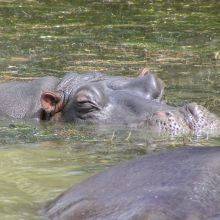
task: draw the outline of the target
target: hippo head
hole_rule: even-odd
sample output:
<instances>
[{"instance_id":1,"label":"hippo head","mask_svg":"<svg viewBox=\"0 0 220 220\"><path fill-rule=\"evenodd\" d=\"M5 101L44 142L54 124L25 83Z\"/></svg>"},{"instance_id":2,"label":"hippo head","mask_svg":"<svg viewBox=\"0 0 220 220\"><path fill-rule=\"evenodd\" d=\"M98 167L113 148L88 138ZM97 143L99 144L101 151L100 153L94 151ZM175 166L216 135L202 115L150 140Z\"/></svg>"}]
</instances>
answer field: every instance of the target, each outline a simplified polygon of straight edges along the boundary
<instances>
[{"instance_id":1,"label":"hippo head","mask_svg":"<svg viewBox=\"0 0 220 220\"><path fill-rule=\"evenodd\" d=\"M161 110L154 113L147 119L149 126L155 130L163 133L167 133L172 136L175 136L181 134L189 134L191 133L197 136L206 135L213 134L211 135L219 134L220 123L220 119L214 114L209 112L206 108L195 103L191 103L181 107L177 108L173 108Z\"/></svg>"},{"instance_id":2,"label":"hippo head","mask_svg":"<svg viewBox=\"0 0 220 220\"><path fill-rule=\"evenodd\" d=\"M42 93L41 98L42 113L40 118L43 120L59 120L69 122L80 122L111 123L126 124L143 120L146 116L146 113L150 111L150 105L145 103L150 101L159 102L163 94L164 88L164 83L153 74L146 74L136 78L108 77L100 77L90 80L86 79L85 81L81 80L77 81L74 77L70 75L62 82L58 86L56 91L46 91Z\"/></svg>"},{"instance_id":3,"label":"hippo head","mask_svg":"<svg viewBox=\"0 0 220 220\"><path fill-rule=\"evenodd\" d=\"M90 80L86 76L84 82L80 77L79 80L70 75L63 80L58 86L56 91L46 91L42 93L41 100L42 109L41 120L47 120L62 121L78 123L91 123L102 124L106 123L110 124L141 125L147 125L151 129L161 133L167 133L172 136L192 133L198 135L214 133L220 128L219 118L210 112L205 108L194 103L188 104L182 107L173 107L166 104L160 100L163 94L164 87L162 81L152 74L147 74L136 78L104 77L101 75Z\"/></svg>"}]
</instances>

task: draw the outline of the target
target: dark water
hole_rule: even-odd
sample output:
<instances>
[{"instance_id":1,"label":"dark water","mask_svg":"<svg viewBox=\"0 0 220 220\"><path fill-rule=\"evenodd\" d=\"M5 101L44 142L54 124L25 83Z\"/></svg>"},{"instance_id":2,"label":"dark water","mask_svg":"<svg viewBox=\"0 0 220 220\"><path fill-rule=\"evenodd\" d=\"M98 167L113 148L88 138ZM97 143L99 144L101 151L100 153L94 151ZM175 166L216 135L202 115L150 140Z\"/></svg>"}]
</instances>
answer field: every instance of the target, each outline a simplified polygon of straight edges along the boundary
<instances>
[{"instance_id":1,"label":"dark water","mask_svg":"<svg viewBox=\"0 0 220 220\"><path fill-rule=\"evenodd\" d=\"M205 106L212 111L220 115L220 35L219 25L220 17L219 11L220 5L219 1L121 1L117 0L89 1L40 1L29 0L25 1L0 1L0 81L30 78L47 75L55 75L61 77L67 72L76 71L81 73L91 71L100 71L115 75L127 75L134 76L144 67L148 67L156 72L166 82L166 91L165 98L170 104L177 105L187 102L196 102ZM77 127L73 125L37 125L30 122L0 122L0 219L40 219L37 211L44 202L51 199L70 186L78 182L94 173L119 162L156 150L161 150L177 147L181 145L220 145L220 137L198 140L184 137L169 141L166 137L154 137L144 131L105 127L87 128L83 126Z\"/></svg>"}]
</instances>

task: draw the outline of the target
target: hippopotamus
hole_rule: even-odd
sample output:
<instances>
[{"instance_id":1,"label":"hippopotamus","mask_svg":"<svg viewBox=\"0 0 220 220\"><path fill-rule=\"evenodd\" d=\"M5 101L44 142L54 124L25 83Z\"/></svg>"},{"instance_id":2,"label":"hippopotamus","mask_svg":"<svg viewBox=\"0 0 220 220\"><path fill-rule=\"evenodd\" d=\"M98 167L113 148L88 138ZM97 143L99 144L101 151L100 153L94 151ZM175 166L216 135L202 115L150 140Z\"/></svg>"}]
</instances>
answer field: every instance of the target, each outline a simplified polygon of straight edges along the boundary
<instances>
[{"instance_id":1,"label":"hippopotamus","mask_svg":"<svg viewBox=\"0 0 220 220\"><path fill-rule=\"evenodd\" d=\"M48 203L44 208L42 212L46 219L57 220L69 220L73 219L94 220L151 220L215 220L220 219L220 147L184 147L177 149L143 156L133 160L111 168L86 180L71 188L65 192L53 201Z\"/></svg>"},{"instance_id":2,"label":"hippopotamus","mask_svg":"<svg viewBox=\"0 0 220 220\"><path fill-rule=\"evenodd\" d=\"M117 76L110 76L100 73L92 73L84 74L70 73L60 80L54 77L45 77L29 82L14 82L4 83L0 85L0 115L6 115L13 118L35 118L41 121L56 121L80 123L113 124L118 124L146 126L153 130L167 133L170 135L175 135L192 133L198 135L205 133L212 134L218 132L220 127L219 118L203 107L194 103L188 104L182 107L173 107L166 104L162 99L164 91L164 85L162 81L149 71L144 71L137 78Z\"/></svg>"},{"instance_id":3,"label":"hippopotamus","mask_svg":"<svg viewBox=\"0 0 220 220\"><path fill-rule=\"evenodd\" d=\"M127 91L134 92L137 96L142 97L146 100L160 100L163 94L164 86L162 81L153 74L148 74L142 75L136 78L126 77L108 76L101 73L91 73L85 74L69 73L62 80L52 76L44 77L30 81L20 82L21 81L1 83L0 86L0 115L18 119L35 118L41 120L45 120L76 121L85 117L82 115L99 109L99 120L103 120L105 115L108 120L114 120L114 117L109 115L108 112L112 112L112 116L117 106L111 107L105 107L107 106L118 105L115 103L110 103L110 95L115 96L116 90L125 91L121 98L123 103L123 97L128 96ZM125 103L123 111L132 112L127 108ZM80 108L81 114L76 115ZM89 117L87 117L89 122Z\"/></svg>"}]
</instances>

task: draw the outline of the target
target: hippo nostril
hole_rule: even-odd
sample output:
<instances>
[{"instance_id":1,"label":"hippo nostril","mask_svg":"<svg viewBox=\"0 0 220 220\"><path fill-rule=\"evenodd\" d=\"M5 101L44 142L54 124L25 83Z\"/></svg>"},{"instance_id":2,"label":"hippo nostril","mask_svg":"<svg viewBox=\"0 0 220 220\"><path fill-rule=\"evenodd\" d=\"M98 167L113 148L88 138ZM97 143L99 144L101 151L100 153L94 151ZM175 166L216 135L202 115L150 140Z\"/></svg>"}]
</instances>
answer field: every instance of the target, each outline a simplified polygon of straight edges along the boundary
<instances>
[{"instance_id":1,"label":"hippo nostril","mask_svg":"<svg viewBox=\"0 0 220 220\"><path fill-rule=\"evenodd\" d=\"M189 103L191 104L187 104L185 107L188 112L192 114L190 115L196 116L199 112L199 106L195 103Z\"/></svg>"},{"instance_id":2,"label":"hippo nostril","mask_svg":"<svg viewBox=\"0 0 220 220\"><path fill-rule=\"evenodd\" d=\"M173 116L171 112L165 112L166 116L170 117Z\"/></svg>"}]
</instances>

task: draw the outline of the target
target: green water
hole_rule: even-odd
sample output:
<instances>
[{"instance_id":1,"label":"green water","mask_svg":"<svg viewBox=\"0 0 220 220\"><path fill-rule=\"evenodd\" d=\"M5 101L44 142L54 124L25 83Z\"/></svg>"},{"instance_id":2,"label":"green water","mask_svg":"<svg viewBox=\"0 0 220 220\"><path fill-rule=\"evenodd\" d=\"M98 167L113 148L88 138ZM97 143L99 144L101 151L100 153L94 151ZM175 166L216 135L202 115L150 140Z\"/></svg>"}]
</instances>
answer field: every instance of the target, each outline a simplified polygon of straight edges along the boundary
<instances>
[{"instance_id":1,"label":"green water","mask_svg":"<svg viewBox=\"0 0 220 220\"><path fill-rule=\"evenodd\" d=\"M76 71L81 73L91 71L100 71L115 75L125 75L136 76L142 67L147 67L156 72L166 83L165 99L171 104L176 105L194 101L205 106L220 116L220 15L220 1L122 1L118 0L88 1L36 1L32 0L20 1L0 1L0 81L31 78L38 76L53 75L61 77L67 72ZM127 160L152 151L177 147L181 145L220 145L220 138L209 138L200 140L183 137L176 140L169 140L164 137L154 137L146 134L144 130L131 130L103 127L90 128L83 126L65 125L39 125L29 122L13 122L1 121L0 129L0 219L40 219L38 212L39 208L47 201L55 197L70 186L79 182L89 176L123 160Z\"/></svg>"}]
</instances>

